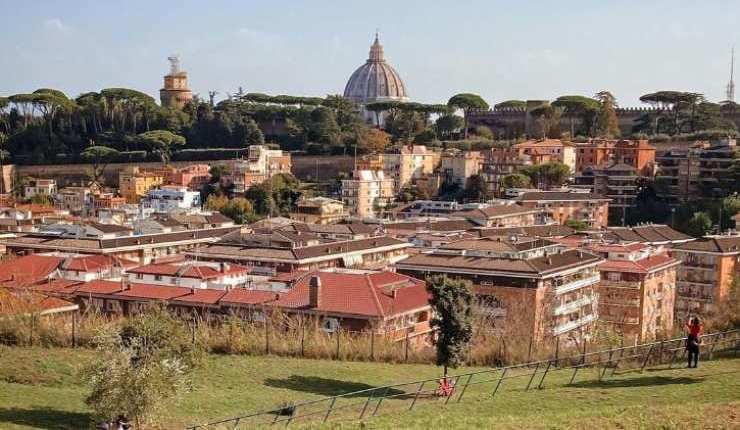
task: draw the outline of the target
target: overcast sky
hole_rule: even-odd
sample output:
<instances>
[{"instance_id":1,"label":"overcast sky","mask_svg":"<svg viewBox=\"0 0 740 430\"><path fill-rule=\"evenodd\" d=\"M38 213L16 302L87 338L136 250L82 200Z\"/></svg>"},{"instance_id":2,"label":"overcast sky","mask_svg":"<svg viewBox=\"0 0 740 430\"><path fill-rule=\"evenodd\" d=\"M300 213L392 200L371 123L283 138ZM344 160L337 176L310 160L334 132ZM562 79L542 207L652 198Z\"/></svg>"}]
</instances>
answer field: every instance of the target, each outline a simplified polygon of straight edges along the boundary
<instances>
[{"instance_id":1,"label":"overcast sky","mask_svg":"<svg viewBox=\"0 0 740 430\"><path fill-rule=\"evenodd\" d=\"M348 76L365 61L375 30L379 28L387 59L405 80L410 99L423 102L444 102L456 92L477 92L492 104L508 99L551 99L564 94L592 95L602 89L612 90L621 106L638 106L640 94L661 89L689 90L704 93L711 100L722 101L729 76L730 48L740 42L740 0L686 1L631 0L610 1L463 1L356 0L252 1L84 1L0 0L0 95L28 92L40 87L59 88L72 96L109 87L132 87L156 96L168 67L167 55L180 54L193 91L205 97L210 89L220 92L219 99L243 86L245 92L322 96L342 92Z\"/></svg>"}]
</instances>

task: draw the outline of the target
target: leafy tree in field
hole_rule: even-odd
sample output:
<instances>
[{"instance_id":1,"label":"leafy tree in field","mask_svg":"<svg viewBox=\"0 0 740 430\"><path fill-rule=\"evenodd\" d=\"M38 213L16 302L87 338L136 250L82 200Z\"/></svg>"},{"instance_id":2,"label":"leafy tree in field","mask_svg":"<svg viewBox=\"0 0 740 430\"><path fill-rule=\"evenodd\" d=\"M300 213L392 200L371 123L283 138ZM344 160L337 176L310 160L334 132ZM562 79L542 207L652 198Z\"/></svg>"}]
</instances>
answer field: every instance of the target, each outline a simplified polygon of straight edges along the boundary
<instances>
[{"instance_id":1,"label":"leafy tree in field","mask_svg":"<svg viewBox=\"0 0 740 430\"><path fill-rule=\"evenodd\" d=\"M531 186L531 180L529 176L519 173L515 173L503 177L501 180L500 185L503 188L527 188Z\"/></svg>"},{"instance_id":2,"label":"leafy tree in field","mask_svg":"<svg viewBox=\"0 0 740 430\"><path fill-rule=\"evenodd\" d=\"M615 110L617 106L615 97L608 91L601 91L594 96L600 103L600 109L598 114L596 130L599 137L611 138L620 137L620 132L617 115Z\"/></svg>"},{"instance_id":3,"label":"leafy tree in field","mask_svg":"<svg viewBox=\"0 0 740 430\"><path fill-rule=\"evenodd\" d=\"M153 423L166 408L176 402L180 396L190 389L192 372L201 362L202 350L198 344L192 344L182 322L177 320L161 309L155 308L130 318L121 325L110 325L103 329L95 339L96 353L92 364L83 371L83 378L91 390L85 401L100 419L109 421L122 414L133 420L134 428L141 429Z\"/></svg>"},{"instance_id":4,"label":"leafy tree in field","mask_svg":"<svg viewBox=\"0 0 740 430\"><path fill-rule=\"evenodd\" d=\"M443 374L446 379L449 367L455 368L463 363L465 350L472 337L473 332L472 325L472 315L473 295L463 281L453 280L445 276L431 278L428 287L432 295L430 302L435 314L431 322L432 327L437 330L435 339L436 353L436 364L444 367Z\"/></svg>"},{"instance_id":5,"label":"leafy tree in field","mask_svg":"<svg viewBox=\"0 0 740 430\"><path fill-rule=\"evenodd\" d=\"M185 145L186 141L184 137L178 135L166 130L154 130L148 132L142 133L137 136L137 140L142 144L148 147L154 152L158 153L165 165L170 165L171 157L175 147Z\"/></svg>"},{"instance_id":6,"label":"leafy tree in field","mask_svg":"<svg viewBox=\"0 0 740 430\"><path fill-rule=\"evenodd\" d=\"M90 146L81 153L81 157L92 164L92 170L90 175L93 182L100 182L100 179L103 175L105 169L108 164L119 152L115 149L104 146Z\"/></svg>"},{"instance_id":7,"label":"leafy tree in field","mask_svg":"<svg viewBox=\"0 0 740 430\"><path fill-rule=\"evenodd\" d=\"M476 94L468 93L461 93L455 95L449 99L448 106L457 109L461 109L464 114L464 125L463 134L464 139L467 139L468 135L468 116L470 111L475 110L487 110L489 106L482 97Z\"/></svg>"},{"instance_id":8,"label":"leafy tree in field","mask_svg":"<svg viewBox=\"0 0 740 430\"><path fill-rule=\"evenodd\" d=\"M523 110L526 109L526 101L520 100L508 100L494 105L494 109L519 109Z\"/></svg>"}]
</instances>

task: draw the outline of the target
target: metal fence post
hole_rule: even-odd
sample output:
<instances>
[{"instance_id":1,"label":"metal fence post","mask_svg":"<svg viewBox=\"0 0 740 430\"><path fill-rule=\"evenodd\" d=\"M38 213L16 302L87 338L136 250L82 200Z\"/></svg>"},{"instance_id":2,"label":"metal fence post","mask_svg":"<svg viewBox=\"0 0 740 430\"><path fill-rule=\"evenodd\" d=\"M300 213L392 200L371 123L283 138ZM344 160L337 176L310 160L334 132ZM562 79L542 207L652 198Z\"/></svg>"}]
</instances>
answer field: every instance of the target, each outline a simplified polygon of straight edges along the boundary
<instances>
[{"instance_id":1,"label":"metal fence post","mask_svg":"<svg viewBox=\"0 0 740 430\"><path fill-rule=\"evenodd\" d=\"M568 385L572 385L575 379L577 373L581 365L577 365L575 366L574 367L574 371L568 384Z\"/></svg>"},{"instance_id":2,"label":"metal fence post","mask_svg":"<svg viewBox=\"0 0 740 430\"><path fill-rule=\"evenodd\" d=\"M641 367L640 372L643 373L644 369L646 366L649 360L653 350L654 346L654 344L651 344L647 354L646 354L642 364Z\"/></svg>"},{"instance_id":3,"label":"metal fence post","mask_svg":"<svg viewBox=\"0 0 740 430\"><path fill-rule=\"evenodd\" d=\"M409 350L409 333L410 332L406 331L405 338L405 352L404 361L407 362L408 362Z\"/></svg>"},{"instance_id":4,"label":"metal fence post","mask_svg":"<svg viewBox=\"0 0 740 430\"><path fill-rule=\"evenodd\" d=\"M540 366L540 362L538 362L533 373L532 374L528 383L525 389L525 391L528 391L538 371Z\"/></svg>"},{"instance_id":5,"label":"metal fence post","mask_svg":"<svg viewBox=\"0 0 740 430\"><path fill-rule=\"evenodd\" d=\"M323 422L324 424L327 421L332 411L336 401L337 397L335 397L337 396L333 397L330 403L330 405L324 417Z\"/></svg>"},{"instance_id":6,"label":"metal fence post","mask_svg":"<svg viewBox=\"0 0 740 430\"><path fill-rule=\"evenodd\" d=\"M369 404L374 397L375 393L378 389L373 389L375 390L372 390L366 401L360 414L359 419L362 419L364 416Z\"/></svg>"},{"instance_id":7,"label":"metal fence post","mask_svg":"<svg viewBox=\"0 0 740 430\"><path fill-rule=\"evenodd\" d=\"M495 397L496 394L498 390L501 385L504 378L505 377L508 370L508 368L504 368L504 370L501 375L494 390L492 394L492 398Z\"/></svg>"},{"instance_id":8,"label":"metal fence post","mask_svg":"<svg viewBox=\"0 0 740 430\"><path fill-rule=\"evenodd\" d=\"M387 386L385 389L383 394L378 401L372 414L372 416L375 416L377 413L380 407L388 392L390 387Z\"/></svg>"},{"instance_id":9,"label":"metal fence post","mask_svg":"<svg viewBox=\"0 0 740 430\"><path fill-rule=\"evenodd\" d=\"M613 354L614 350L610 348L607 361L604 365L602 370L599 374L599 380L600 382L603 378L603 377L607 371L612 362Z\"/></svg>"},{"instance_id":10,"label":"metal fence post","mask_svg":"<svg viewBox=\"0 0 740 430\"><path fill-rule=\"evenodd\" d=\"M546 377L552 364L552 361L548 361L548 364L538 385L538 389L542 389L543 388L543 384Z\"/></svg>"},{"instance_id":11,"label":"metal fence post","mask_svg":"<svg viewBox=\"0 0 740 430\"><path fill-rule=\"evenodd\" d=\"M413 400L409 408L409 410L412 410L420 394L421 393L426 382L427 381L422 381L418 388L416 392Z\"/></svg>"},{"instance_id":12,"label":"metal fence post","mask_svg":"<svg viewBox=\"0 0 740 430\"><path fill-rule=\"evenodd\" d=\"M475 374L470 374L459 396L458 397L457 402L460 402L465 393L466 390L472 379L474 375Z\"/></svg>"},{"instance_id":13,"label":"metal fence post","mask_svg":"<svg viewBox=\"0 0 740 430\"><path fill-rule=\"evenodd\" d=\"M454 395L454 390L457 386L457 384L460 378L460 376L456 376L453 385L453 391L448 395L446 400L445 401L445 406L449 401Z\"/></svg>"}]
</instances>

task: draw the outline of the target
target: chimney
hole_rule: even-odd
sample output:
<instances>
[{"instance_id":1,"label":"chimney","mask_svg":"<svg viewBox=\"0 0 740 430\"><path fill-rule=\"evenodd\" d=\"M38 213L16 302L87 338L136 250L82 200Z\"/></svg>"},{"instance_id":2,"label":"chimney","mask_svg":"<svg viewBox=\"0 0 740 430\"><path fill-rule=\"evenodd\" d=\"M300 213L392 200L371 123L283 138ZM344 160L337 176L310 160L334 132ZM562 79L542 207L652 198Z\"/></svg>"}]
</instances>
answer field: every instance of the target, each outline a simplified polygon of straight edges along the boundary
<instances>
[{"instance_id":1,"label":"chimney","mask_svg":"<svg viewBox=\"0 0 740 430\"><path fill-rule=\"evenodd\" d=\"M395 299L397 298L397 290L395 287L393 290L392 288L391 295L394 300Z\"/></svg>"},{"instance_id":2,"label":"chimney","mask_svg":"<svg viewBox=\"0 0 740 430\"><path fill-rule=\"evenodd\" d=\"M318 308L321 304L320 296L321 292L321 283L320 279L317 274L310 277L309 286L309 308Z\"/></svg>"},{"instance_id":3,"label":"chimney","mask_svg":"<svg viewBox=\"0 0 740 430\"><path fill-rule=\"evenodd\" d=\"M226 271L226 264L223 262L222 261L219 265L220 269L220 272L223 273Z\"/></svg>"}]
</instances>

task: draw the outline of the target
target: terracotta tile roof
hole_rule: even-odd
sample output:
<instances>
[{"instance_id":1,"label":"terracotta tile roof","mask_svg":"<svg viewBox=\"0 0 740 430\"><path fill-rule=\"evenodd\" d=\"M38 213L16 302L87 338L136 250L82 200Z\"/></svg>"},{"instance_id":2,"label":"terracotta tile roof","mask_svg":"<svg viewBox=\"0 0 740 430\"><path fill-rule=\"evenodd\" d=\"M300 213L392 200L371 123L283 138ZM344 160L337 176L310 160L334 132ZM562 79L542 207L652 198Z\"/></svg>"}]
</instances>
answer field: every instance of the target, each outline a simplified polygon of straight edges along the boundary
<instances>
[{"instance_id":1,"label":"terracotta tile roof","mask_svg":"<svg viewBox=\"0 0 740 430\"><path fill-rule=\"evenodd\" d=\"M276 299L277 293L272 291L258 290L240 288L236 288L229 291L222 297L220 301L223 304L248 305L254 305L273 301Z\"/></svg>"},{"instance_id":2,"label":"terracotta tile roof","mask_svg":"<svg viewBox=\"0 0 740 430\"><path fill-rule=\"evenodd\" d=\"M73 293L77 295L96 294L101 294L108 295L120 292L123 288L122 282L120 281L95 280L78 285L68 287L63 289L64 292Z\"/></svg>"},{"instance_id":3,"label":"terracotta tile roof","mask_svg":"<svg viewBox=\"0 0 740 430\"><path fill-rule=\"evenodd\" d=\"M673 246L674 250L697 251L720 253L726 254L727 253L740 253L740 236L732 236L728 237L708 237L689 242L684 243Z\"/></svg>"},{"instance_id":4,"label":"terracotta tile roof","mask_svg":"<svg viewBox=\"0 0 740 430\"><path fill-rule=\"evenodd\" d=\"M530 236L549 238L566 236L575 232L575 230L567 226L554 224L552 225L531 226L521 227L511 227L489 228L478 230L481 237L515 234L520 234Z\"/></svg>"},{"instance_id":5,"label":"terracotta tile roof","mask_svg":"<svg viewBox=\"0 0 740 430\"><path fill-rule=\"evenodd\" d=\"M118 297L125 298L160 300L171 300L191 293L191 289L186 287L170 286L130 283L128 287L114 294Z\"/></svg>"},{"instance_id":6,"label":"terracotta tile roof","mask_svg":"<svg viewBox=\"0 0 740 430\"><path fill-rule=\"evenodd\" d=\"M631 252L643 250L649 247L648 245L641 243L618 244L614 243L598 243L594 244L589 244L585 247L596 252Z\"/></svg>"},{"instance_id":7,"label":"terracotta tile roof","mask_svg":"<svg viewBox=\"0 0 740 430\"><path fill-rule=\"evenodd\" d=\"M78 286L82 283L79 281L60 279L55 279L47 282L43 282L33 287L34 290L45 293L62 293L67 292L70 287Z\"/></svg>"},{"instance_id":8,"label":"terracotta tile roof","mask_svg":"<svg viewBox=\"0 0 740 430\"><path fill-rule=\"evenodd\" d=\"M328 272L313 272L309 275L301 278L290 291L282 295L274 305L290 309L305 310L327 314L353 315L380 318L396 315L428 306L429 294L423 281L404 275L388 272L371 275ZM309 285L313 276L318 276L321 281L319 307L309 308Z\"/></svg>"},{"instance_id":9,"label":"terracotta tile roof","mask_svg":"<svg viewBox=\"0 0 740 430\"><path fill-rule=\"evenodd\" d=\"M173 303L181 302L191 304L201 304L216 305L228 293L224 290L210 289L191 289L189 293L172 299Z\"/></svg>"},{"instance_id":10,"label":"terracotta tile roof","mask_svg":"<svg viewBox=\"0 0 740 430\"><path fill-rule=\"evenodd\" d=\"M679 265L681 261L666 255L656 255L640 260L634 261L609 259L600 264L600 271L612 271L638 273L645 274L662 268Z\"/></svg>"},{"instance_id":11,"label":"terracotta tile roof","mask_svg":"<svg viewBox=\"0 0 740 430\"><path fill-rule=\"evenodd\" d=\"M218 268L205 264L192 263L176 264L159 263L146 265L133 268L127 270L128 273L139 274L174 276L206 280L237 274L245 274L249 272L248 268L240 265L232 264L225 265L223 271Z\"/></svg>"},{"instance_id":12,"label":"terracotta tile roof","mask_svg":"<svg viewBox=\"0 0 740 430\"><path fill-rule=\"evenodd\" d=\"M529 275L533 277L541 276L551 272L563 270L568 268L600 261L599 257L586 252L572 250L553 254L546 257L530 259L511 259L484 257L452 255L439 253L435 254L417 254L395 264L400 269L407 269L420 270L424 267L436 267L441 273L445 269L455 269L511 273Z\"/></svg>"},{"instance_id":13,"label":"terracotta tile roof","mask_svg":"<svg viewBox=\"0 0 740 430\"><path fill-rule=\"evenodd\" d=\"M688 241L693 239L692 237L677 231L666 225L641 225L643 226L625 227L608 227L606 234L614 235L620 240L624 241L656 243L682 241Z\"/></svg>"},{"instance_id":14,"label":"terracotta tile roof","mask_svg":"<svg viewBox=\"0 0 740 430\"><path fill-rule=\"evenodd\" d=\"M88 224L89 226L98 230L104 233L120 233L125 232L127 233L132 231L132 229L128 227L123 226L114 224L106 224L93 222Z\"/></svg>"},{"instance_id":15,"label":"terracotta tile roof","mask_svg":"<svg viewBox=\"0 0 740 430\"><path fill-rule=\"evenodd\" d=\"M95 272L113 267L131 267L139 264L133 261L113 256L103 255L81 255L65 258L60 267L62 270L73 270L83 272Z\"/></svg>"},{"instance_id":16,"label":"terracotta tile roof","mask_svg":"<svg viewBox=\"0 0 740 430\"><path fill-rule=\"evenodd\" d=\"M606 201L611 200L606 197L592 193L580 193L548 191L541 192L526 192L516 200L524 202L541 201L582 201L586 202L591 201Z\"/></svg>"},{"instance_id":17,"label":"terracotta tile roof","mask_svg":"<svg viewBox=\"0 0 740 430\"><path fill-rule=\"evenodd\" d=\"M526 250L554 245L554 242L547 240L528 237L519 237L513 241L505 236L492 237L473 239L465 239L449 243L440 247L440 249L461 250L478 250L498 252L518 252Z\"/></svg>"},{"instance_id":18,"label":"terracotta tile roof","mask_svg":"<svg viewBox=\"0 0 740 430\"><path fill-rule=\"evenodd\" d=\"M64 259L56 256L32 255L25 256L0 264L0 286L20 287L27 286L46 280L59 266Z\"/></svg>"},{"instance_id":19,"label":"terracotta tile roof","mask_svg":"<svg viewBox=\"0 0 740 430\"><path fill-rule=\"evenodd\" d=\"M402 222L385 224L384 227L387 231L410 231L414 232L420 230L427 231L445 232L458 231L462 232L476 228L479 225L467 220L442 220L444 221L422 222Z\"/></svg>"}]
</instances>

